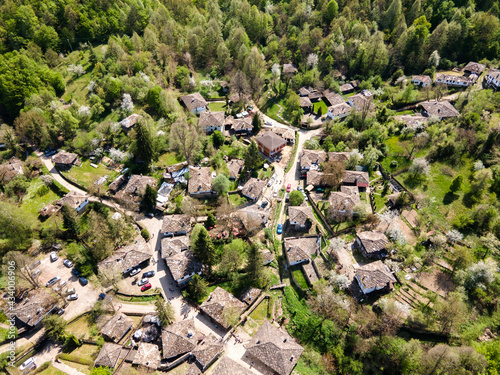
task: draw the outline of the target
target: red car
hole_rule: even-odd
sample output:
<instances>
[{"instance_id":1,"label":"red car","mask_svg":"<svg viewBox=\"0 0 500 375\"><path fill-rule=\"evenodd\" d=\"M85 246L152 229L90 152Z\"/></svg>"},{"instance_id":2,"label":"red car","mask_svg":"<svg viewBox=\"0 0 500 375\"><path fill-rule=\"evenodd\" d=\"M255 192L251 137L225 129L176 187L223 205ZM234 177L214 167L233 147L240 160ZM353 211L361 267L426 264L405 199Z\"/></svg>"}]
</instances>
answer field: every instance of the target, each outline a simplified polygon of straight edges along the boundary
<instances>
[{"instance_id":1,"label":"red car","mask_svg":"<svg viewBox=\"0 0 500 375\"><path fill-rule=\"evenodd\" d=\"M146 284L141 287L141 291L143 291L143 292L151 288L152 287L151 283L148 283Z\"/></svg>"},{"instance_id":2,"label":"red car","mask_svg":"<svg viewBox=\"0 0 500 375\"><path fill-rule=\"evenodd\" d=\"M290 192L291 190L291 184L288 184L287 187L286 192Z\"/></svg>"}]
</instances>

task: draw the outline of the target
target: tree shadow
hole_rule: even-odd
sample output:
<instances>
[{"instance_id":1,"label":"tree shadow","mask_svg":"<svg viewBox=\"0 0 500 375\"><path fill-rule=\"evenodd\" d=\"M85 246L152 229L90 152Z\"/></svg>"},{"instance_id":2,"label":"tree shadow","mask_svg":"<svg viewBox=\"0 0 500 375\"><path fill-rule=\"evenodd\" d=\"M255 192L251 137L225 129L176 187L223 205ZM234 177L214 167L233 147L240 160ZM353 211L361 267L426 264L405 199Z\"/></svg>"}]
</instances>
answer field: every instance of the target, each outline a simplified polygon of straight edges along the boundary
<instances>
[{"instance_id":1,"label":"tree shadow","mask_svg":"<svg viewBox=\"0 0 500 375\"><path fill-rule=\"evenodd\" d=\"M463 201L464 206L465 206L468 208L472 208L473 205L477 203L478 203L479 199L478 199L477 195L472 192L466 192L468 193L464 194Z\"/></svg>"},{"instance_id":2,"label":"tree shadow","mask_svg":"<svg viewBox=\"0 0 500 375\"><path fill-rule=\"evenodd\" d=\"M454 192L448 191L443 198L443 203L444 205L448 205L452 203L460 197L458 195L453 193Z\"/></svg>"}]
</instances>

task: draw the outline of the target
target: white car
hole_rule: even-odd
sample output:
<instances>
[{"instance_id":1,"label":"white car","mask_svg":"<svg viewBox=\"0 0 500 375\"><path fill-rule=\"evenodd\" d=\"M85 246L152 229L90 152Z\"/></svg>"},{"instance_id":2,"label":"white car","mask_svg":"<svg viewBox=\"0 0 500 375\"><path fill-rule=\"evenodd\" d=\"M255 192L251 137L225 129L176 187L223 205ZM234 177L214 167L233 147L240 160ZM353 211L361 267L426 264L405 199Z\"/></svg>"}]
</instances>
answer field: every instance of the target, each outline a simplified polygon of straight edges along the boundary
<instances>
[{"instance_id":1,"label":"white car","mask_svg":"<svg viewBox=\"0 0 500 375\"><path fill-rule=\"evenodd\" d=\"M57 255L55 251L54 251L50 253L50 258L51 262L55 262L58 258Z\"/></svg>"},{"instance_id":2,"label":"white car","mask_svg":"<svg viewBox=\"0 0 500 375\"><path fill-rule=\"evenodd\" d=\"M32 357L30 358L24 362L23 362L19 368L22 372L23 371L27 369L36 368L36 364L35 359L36 358Z\"/></svg>"},{"instance_id":3,"label":"white car","mask_svg":"<svg viewBox=\"0 0 500 375\"><path fill-rule=\"evenodd\" d=\"M77 300L78 299L78 295L76 294L72 294L68 296L67 299L69 301Z\"/></svg>"},{"instance_id":4,"label":"white car","mask_svg":"<svg viewBox=\"0 0 500 375\"><path fill-rule=\"evenodd\" d=\"M136 269L132 269L130 272L130 276L134 276L141 272L141 269L139 268L134 268Z\"/></svg>"},{"instance_id":5,"label":"white car","mask_svg":"<svg viewBox=\"0 0 500 375\"><path fill-rule=\"evenodd\" d=\"M148 278L144 278L140 280L137 285L140 286L147 284L149 281L149 279Z\"/></svg>"},{"instance_id":6,"label":"white car","mask_svg":"<svg viewBox=\"0 0 500 375\"><path fill-rule=\"evenodd\" d=\"M49 287L53 285L61 279L60 276L57 276L51 279L46 283L46 287Z\"/></svg>"}]
</instances>

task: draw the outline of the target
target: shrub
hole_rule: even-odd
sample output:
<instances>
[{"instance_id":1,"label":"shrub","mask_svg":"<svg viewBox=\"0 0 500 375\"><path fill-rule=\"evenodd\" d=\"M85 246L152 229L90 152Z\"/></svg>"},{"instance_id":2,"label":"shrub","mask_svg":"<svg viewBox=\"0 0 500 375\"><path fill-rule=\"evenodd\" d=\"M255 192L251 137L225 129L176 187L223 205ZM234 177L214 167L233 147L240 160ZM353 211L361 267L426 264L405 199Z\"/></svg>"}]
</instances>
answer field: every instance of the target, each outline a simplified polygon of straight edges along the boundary
<instances>
[{"instance_id":1,"label":"shrub","mask_svg":"<svg viewBox=\"0 0 500 375\"><path fill-rule=\"evenodd\" d=\"M141 235L146 241L149 240L150 236L149 231L147 229L143 228L142 230L141 228Z\"/></svg>"}]
</instances>

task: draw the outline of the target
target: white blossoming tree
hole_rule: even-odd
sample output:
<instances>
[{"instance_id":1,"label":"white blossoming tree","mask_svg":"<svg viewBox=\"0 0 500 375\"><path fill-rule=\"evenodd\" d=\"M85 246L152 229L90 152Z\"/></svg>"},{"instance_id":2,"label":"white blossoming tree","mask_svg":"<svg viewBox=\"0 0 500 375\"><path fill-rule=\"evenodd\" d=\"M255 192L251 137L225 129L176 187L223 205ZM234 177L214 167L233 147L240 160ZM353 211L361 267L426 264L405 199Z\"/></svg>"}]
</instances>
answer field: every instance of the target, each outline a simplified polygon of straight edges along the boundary
<instances>
[{"instance_id":1,"label":"white blossoming tree","mask_svg":"<svg viewBox=\"0 0 500 375\"><path fill-rule=\"evenodd\" d=\"M83 117L87 117L91 116L91 111L89 106L83 105L78 109L77 113L78 115Z\"/></svg>"},{"instance_id":2,"label":"white blossoming tree","mask_svg":"<svg viewBox=\"0 0 500 375\"><path fill-rule=\"evenodd\" d=\"M420 175L421 176L425 176L429 175L430 171L430 167L429 163L426 159L422 157L423 158L418 158L414 159L412 164L409 169L409 172L414 175L413 176L414 178Z\"/></svg>"},{"instance_id":3,"label":"white blossoming tree","mask_svg":"<svg viewBox=\"0 0 500 375\"><path fill-rule=\"evenodd\" d=\"M313 53L312 53L308 55L307 61L307 65L312 69L313 69L317 66L319 59L317 54Z\"/></svg>"},{"instance_id":4,"label":"white blossoming tree","mask_svg":"<svg viewBox=\"0 0 500 375\"><path fill-rule=\"evenodd\" d=\"M122 99L121 108L124 112L128 113L134 110L134 105L131 97L130 94L126 93L124 93Z\"/></svg>"},{"instance_id":5,"label":"white blossoming tree","mask_svg":"<svg viewBox=\"0 0 500 375\"><path fill-rule=\"evenodd\" d=\"M463 234L458 231L459 230L454 229L447 231L446 236L447 240L453 243L455 243L463 240Z\"/></svg>"}]
</instances>

